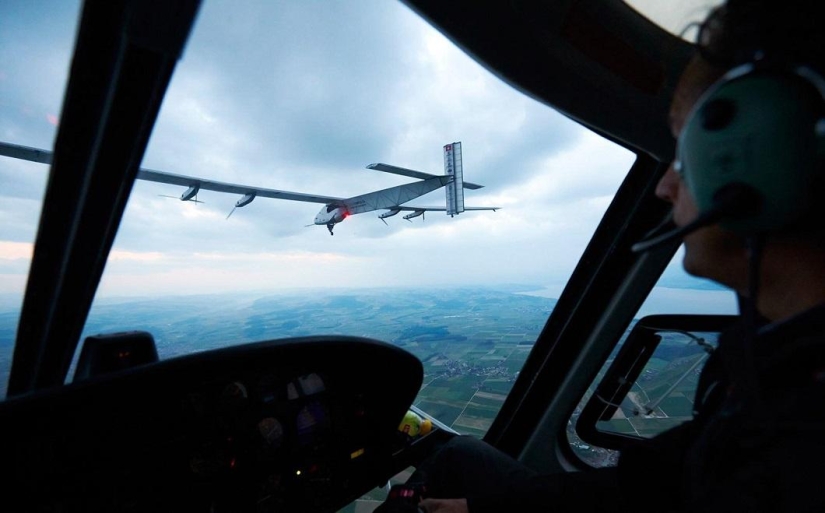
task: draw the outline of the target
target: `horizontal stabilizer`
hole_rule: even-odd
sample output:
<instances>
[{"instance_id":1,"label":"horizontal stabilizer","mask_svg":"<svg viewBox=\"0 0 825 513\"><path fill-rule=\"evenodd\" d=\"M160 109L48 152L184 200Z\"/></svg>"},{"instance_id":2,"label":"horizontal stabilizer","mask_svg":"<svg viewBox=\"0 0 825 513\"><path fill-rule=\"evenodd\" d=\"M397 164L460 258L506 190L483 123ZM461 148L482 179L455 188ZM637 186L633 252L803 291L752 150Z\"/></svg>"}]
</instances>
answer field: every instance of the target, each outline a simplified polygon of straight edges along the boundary
<instances>
[{"instance_id":1,"label":"horizontal stabilizer","mask_svg":"<svg viewBox=\"0 0 825 513\"><path fill-rule=\"evenodd\" d=\"M432 178L440 175L434 175L418 171L408 169L381 163L376 163L365 166L369 169L420 179L424 180ZM484 186L472 183L464 182L464 188L473 190L482 188Z\"/></svg>"},{"instance_id":2,"label":"horizontal stabilizer","mask_svg":"<svg viewBox=\"0 0 825 513\"><path fill-rule=\"evenodd\" d=\"M420 210L429 211L443 212L447 211L447 207L429 207L407 206L403 206L401 207L395 207L402 211L416 211ZM464 207L464 211L496 211L502 208L500 207Z\"/></svg>"}]
</instances>

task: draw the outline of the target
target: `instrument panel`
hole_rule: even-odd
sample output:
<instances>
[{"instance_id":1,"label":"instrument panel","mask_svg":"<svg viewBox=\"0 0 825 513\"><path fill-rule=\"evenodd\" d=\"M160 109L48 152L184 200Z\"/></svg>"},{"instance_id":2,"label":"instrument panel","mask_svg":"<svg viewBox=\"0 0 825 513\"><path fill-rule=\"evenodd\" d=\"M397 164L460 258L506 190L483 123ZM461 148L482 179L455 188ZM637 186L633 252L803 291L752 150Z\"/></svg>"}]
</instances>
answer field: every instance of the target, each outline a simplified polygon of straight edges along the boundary
<instances>
[{"instance_id":1,"label":"instrument panel","mask_svg":"<svg viewBox=\"0 0 825 513\"><path fill-rule=\"evenodd\" d=\"M177 358L94 379L0 404L0 457L16 469L7 488L24 510L63 511L334 511L391 477L393 452L397 450L396 428L421 385L422 367L417 358L390 344L354 337L315 337L257 343Z\"/></svg>"}]
</instances>

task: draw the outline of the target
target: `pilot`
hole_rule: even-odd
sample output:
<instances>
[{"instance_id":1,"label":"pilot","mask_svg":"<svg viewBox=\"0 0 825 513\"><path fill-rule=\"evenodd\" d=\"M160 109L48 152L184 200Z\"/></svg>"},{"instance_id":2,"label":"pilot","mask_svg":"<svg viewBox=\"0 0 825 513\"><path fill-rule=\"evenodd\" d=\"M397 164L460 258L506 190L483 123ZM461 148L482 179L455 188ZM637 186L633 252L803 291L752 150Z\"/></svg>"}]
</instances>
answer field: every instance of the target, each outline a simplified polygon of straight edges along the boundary
<instances>
[{"instance_id":1,"label":"pilot","mask_svg":"<svg viewBox=\"0 0 825 513\"><path fill-rule=\"evenodd\" d=\"M411 480L425 480L429 496L419 504L426 513L529 511L825 511L825 493L821 491L825 461L825 213L820 205L825 188L825 35L821 2L805 0L730 0L712 11L699 30L698 51L682 74L671 103L670 127L677 140L677 158L658 183L656 196L672 204L674 221L685 244L684 267L689 274L709 278L735 290L744 302L742 320L721 337L719 347L703 370L697 390L694 419L641 445L623 450L617 467L543 476L476 439L457 436L418 468Z\"/></svg>"}]
</instances>

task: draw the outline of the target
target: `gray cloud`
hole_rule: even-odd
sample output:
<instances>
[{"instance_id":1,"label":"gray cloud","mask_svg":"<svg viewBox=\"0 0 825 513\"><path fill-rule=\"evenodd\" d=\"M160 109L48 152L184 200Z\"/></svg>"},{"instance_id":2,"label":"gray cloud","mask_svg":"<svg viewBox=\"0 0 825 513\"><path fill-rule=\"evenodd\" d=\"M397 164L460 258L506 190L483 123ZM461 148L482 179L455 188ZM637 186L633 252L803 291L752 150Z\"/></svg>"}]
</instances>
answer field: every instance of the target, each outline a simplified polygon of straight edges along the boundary
<instances>
[{"instance_id":1,"label":"gray cloud","mask_svg":"<svg viewBox=\"0 0 825 513\"><path fill-rule=\"evenodd\" d=\"M0 6L0 138L32 146L51 147L56 130L53 124L60 112L75 32L75 24L79 11L79 3L74 1L53 2L3 2ZM30 29L37 25L37 30Z\"/></svg>"},{"instance_id":2,"label":"gray cloud","mask_svg":"<svg viewBox=\"0 0 825 513\"><path fill-rule=\"evenodd\" d=\"M18 160L0 155L0 186L2 186L0 193L4 197L41 201L42 199L48 177L48 166L41 164ZM0 205L1 212L4 205Z\"/></svg>"},{"instance_id":3,"label":"gray cloud","mask_svg":"<svg viewBox=\"0 0 825 513\"><path fill-rule=\"evenodd\" d=\"M199 80L182 84L186 96L204 101L217 123L231 129L242 125L243 147L255 150L248 160L250 167L262 168L277 163L288 166L339 167L343 165L364 165L364 155L374 155L390 138L392 104L398 101L393 91L399 76L386 65L398 60L405 61L405 40L416 38L413 27L398 18L411 18L410 14L391 4L376 2L360 13L342 12L346 4L311 2L290 4L270 3L241 12L234 3L208 2L204 5L179 71L181 75L192 69L200 75ZM163 108L177 109L172 96ZM164 130L163 117L159 129Z\"/></svg>"}]
</instances>

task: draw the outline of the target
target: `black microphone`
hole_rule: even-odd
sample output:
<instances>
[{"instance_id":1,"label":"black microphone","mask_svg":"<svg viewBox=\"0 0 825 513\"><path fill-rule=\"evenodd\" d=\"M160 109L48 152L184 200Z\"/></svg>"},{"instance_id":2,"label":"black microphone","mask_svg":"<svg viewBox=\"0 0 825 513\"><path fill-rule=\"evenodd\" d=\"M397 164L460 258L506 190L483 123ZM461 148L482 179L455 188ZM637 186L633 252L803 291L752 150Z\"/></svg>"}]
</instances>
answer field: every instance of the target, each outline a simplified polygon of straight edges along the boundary
<instances>
[{"instance_id":1,"label":"black microphone","mask_svg":"<svg viewBox=\"0 0 825 513\"><path fill-rule=\"evenodd\" d=\"M712 207L707 211L702 213L693 221L682 227L677 227L672 221L672 212L665 221L648 234L645 239L631 246L631 251L638 253L648 251L681 238L701 228L715 223L725 217L734 218L740 218L754 216L761 212L763 201L762 197L754 187L741 183L730 183L721 188L714 194ZM669 231L662 233L663 229Z\"/></svg>"},{"instance_id":2,"label":"black microphone","mask_svg":"<svg viewBox=\"0 0 825 513\"><path fill-rule=\"evenodd\" d=\"M698 229L711 224L719 220L724 214L717 209L712 209L707 212L700 214L693 222L681 227L677 227L672 220L672 215L669 216L665 223L654 229L647 238L634 244L631 248L632 251L639 253L648 251L674 241L676 239L680 239ZM669 229L664 233L659 233L664 229Z\"/></svg>"}]
</instances>

